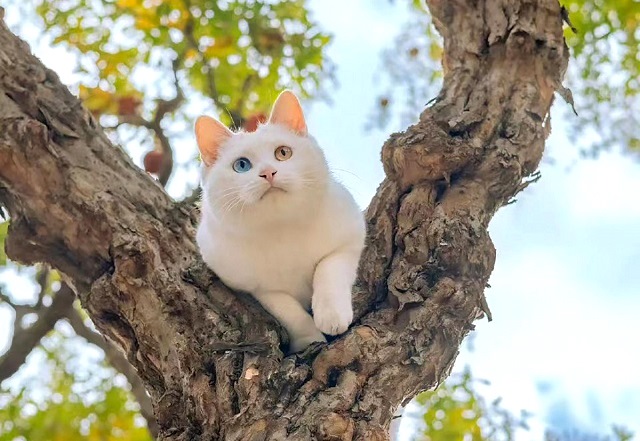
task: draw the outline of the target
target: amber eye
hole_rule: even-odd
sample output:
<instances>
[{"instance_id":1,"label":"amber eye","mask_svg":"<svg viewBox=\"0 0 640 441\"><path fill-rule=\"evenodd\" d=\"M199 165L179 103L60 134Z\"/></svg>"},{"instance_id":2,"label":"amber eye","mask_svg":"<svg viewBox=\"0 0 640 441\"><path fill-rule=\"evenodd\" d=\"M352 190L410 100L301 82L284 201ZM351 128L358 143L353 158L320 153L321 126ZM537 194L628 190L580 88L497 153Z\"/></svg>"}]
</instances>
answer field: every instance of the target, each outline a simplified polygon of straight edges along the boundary
<instances>
[{"instance_id":1,"label":"amber eye","mask_svg":"<svg viewBox=\"0 0 640 441\"><path fill-rule=\"evenodd\" d=\"M280 161L284 161L289 159L292 155L292 150L290 147L286 146L279 146L275 149L274 154L275 158Z\"/></svg>"}]
</instances>

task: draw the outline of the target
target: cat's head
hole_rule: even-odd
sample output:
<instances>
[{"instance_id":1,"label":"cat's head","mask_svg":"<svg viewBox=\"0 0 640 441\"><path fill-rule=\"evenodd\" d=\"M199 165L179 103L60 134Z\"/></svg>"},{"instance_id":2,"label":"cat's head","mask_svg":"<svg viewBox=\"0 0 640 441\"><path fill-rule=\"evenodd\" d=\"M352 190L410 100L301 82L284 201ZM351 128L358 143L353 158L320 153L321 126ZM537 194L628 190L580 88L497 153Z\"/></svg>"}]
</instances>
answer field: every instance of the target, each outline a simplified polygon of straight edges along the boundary
<instances>
[{"instance_id":1,"label":"cat's head","mask_svg":"<svg viewBox=\"0 0 640 441\"><path fill-rule=\"evenodd\" d=\"M217 120L202 115L195 123L196 138L204 166L203 175L203 202L220 215L265 215L278 217L307 207L326 190L329 173L324 155L313 138L308 135L306 123L299 101L292 92L284 90L276 100L268 122L253 132L234 133Z\"/></svg>"}]
</instances>

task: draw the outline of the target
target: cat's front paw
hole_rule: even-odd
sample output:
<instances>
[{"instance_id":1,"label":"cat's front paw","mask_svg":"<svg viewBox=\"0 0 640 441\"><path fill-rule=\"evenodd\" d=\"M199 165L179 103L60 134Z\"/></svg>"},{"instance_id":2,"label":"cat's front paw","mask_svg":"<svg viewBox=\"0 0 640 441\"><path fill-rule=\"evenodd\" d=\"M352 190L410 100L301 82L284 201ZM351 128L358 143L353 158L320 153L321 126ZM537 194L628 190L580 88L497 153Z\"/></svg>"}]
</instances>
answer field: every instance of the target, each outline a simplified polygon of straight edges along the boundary
<instances>
[{"instance_id":1,"label":"cat's front paw","mask_svg":"<svg viewBox=\"0 0 640 441\"><path fill-rule=\"evenodd\" d=\"M330 302L326 301L313 301L313 318L317 328L325 334L330 335L337 335L346 331L353 320L353 313L351 303L339 306L332 302Z\"/></svg>"}]
</instances>

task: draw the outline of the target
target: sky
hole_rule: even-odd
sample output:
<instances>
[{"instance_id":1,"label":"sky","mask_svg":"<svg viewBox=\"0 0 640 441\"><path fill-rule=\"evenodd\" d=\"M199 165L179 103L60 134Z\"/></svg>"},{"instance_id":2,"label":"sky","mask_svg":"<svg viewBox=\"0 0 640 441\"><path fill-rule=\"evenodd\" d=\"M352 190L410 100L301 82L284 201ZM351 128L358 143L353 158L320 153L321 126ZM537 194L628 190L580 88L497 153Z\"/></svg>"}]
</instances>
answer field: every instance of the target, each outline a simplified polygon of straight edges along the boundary
<instances>
[{"instance_id":1,"label":"sky","mask_svg":"<svg viewBox=\"0 0 640 441\"><path fill-rule=\"evenodd\" d=\"M637 319L640 303L640 161L612 150L595 159L580 159L576 145L567 139L564 121L567 115L558 99L552 113L553 129L541 169L542 179L518 196L518 202L500 210L489 227L497 252L497 261L486 294L494 319L478 321L472 337L472 351L466 344L456 363L454 372L469 364L475 376L491 382L479 389L487 399L502 397L503 406L516 413L523 409L531 412L530 431L518 433L517 440L541 440L543 429L607 432L611 424L622 424L640 434L640 327ZM328 53L337 66L338 88L330 88L332 103L304 103L310 130L322 146L336 175L351 191L364 208L384 175L379 160L380 148L392 128L364 132L376 96L382 89L374 74L383 68L379 52L389 46L409 16L401 1L372 0L310 0L314 18L335 37ZM24 37L34 44L34 52L68 84L73 85L74 56L61 48L51 48L35 26L26 26ZM400 424L398 440L411 441L419 427L415 405L410 405ZM177 172L168 190L178 196L197 181L197 175L188 170ZM195 145L187 135L176 150L178 164L190 161L195 154ZM12 293L26 292L31 286L11 277ZM133 145L127 146L139 164L145 149ZM6 343L6 332L0 326L0 348ZM203 103L193 103L195 114L205 111ZM0 323L6 323L8 312L0 309ZM8 10L7 21L17 20Z\"/></svg>"}]
</instances>

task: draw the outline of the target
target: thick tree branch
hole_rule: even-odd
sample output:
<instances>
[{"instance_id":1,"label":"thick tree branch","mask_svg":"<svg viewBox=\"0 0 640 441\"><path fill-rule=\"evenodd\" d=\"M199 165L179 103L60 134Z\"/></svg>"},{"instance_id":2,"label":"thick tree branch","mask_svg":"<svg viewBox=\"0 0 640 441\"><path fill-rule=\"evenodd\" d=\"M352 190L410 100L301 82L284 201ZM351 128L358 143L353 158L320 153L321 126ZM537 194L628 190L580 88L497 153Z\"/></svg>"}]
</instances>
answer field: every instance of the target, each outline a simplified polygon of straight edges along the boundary
<instances>
[{"instance_id":1,"label":"thick tree branch","mask_svg":"<svg viewBox=\"0 0 640 441\"><path fill-rule=\"evenodd\" d=\"M25 361L27 357L45 335L54 327L58 320L63 318L75 299L75 295L71 289L64 284L60 290L56 293L52 303L48 308L41 310L37 320L33 325L25 329L21 328L17 322L14 326L15 331L12 340L11 346L7 352L0 357L0 382L12 376L22 365Z\"/></svg>"},{"instance_id":2,"label":"thick tree branch","mask_svg":"<svg viewBox=\"0 0 640 441\"><path fill-rule=\"evenodd\" d=\"M87 113L50 72L28 53L27 48L0 24L0 199L12 218L6 249L12 258L28 262L42 260L63 271L75 283L96 327L124 350L150 392L159 424L161 440L284 440L385 440L395 407L421 390L438 385L448 374L463 338L473 327L473 321L488 310L483 292L496 256L486 228L493 214L519 190L523 179L535 171L544 148L544 121L566 68L568 52L563 41L561 11L556 0L432 2L427 1L444 40L444 86L436 104L422 113L419 123L388 139L381 156L387 174L367 212L369 241L362 258L354 295L359 321L343 336L300 355L282 358L276 323L249 299L226 289L200 262L193 237L196 220L192 212L170 200L157 185L135 168L123 152L112 147Z\"/></svg>"}]
</instances>

